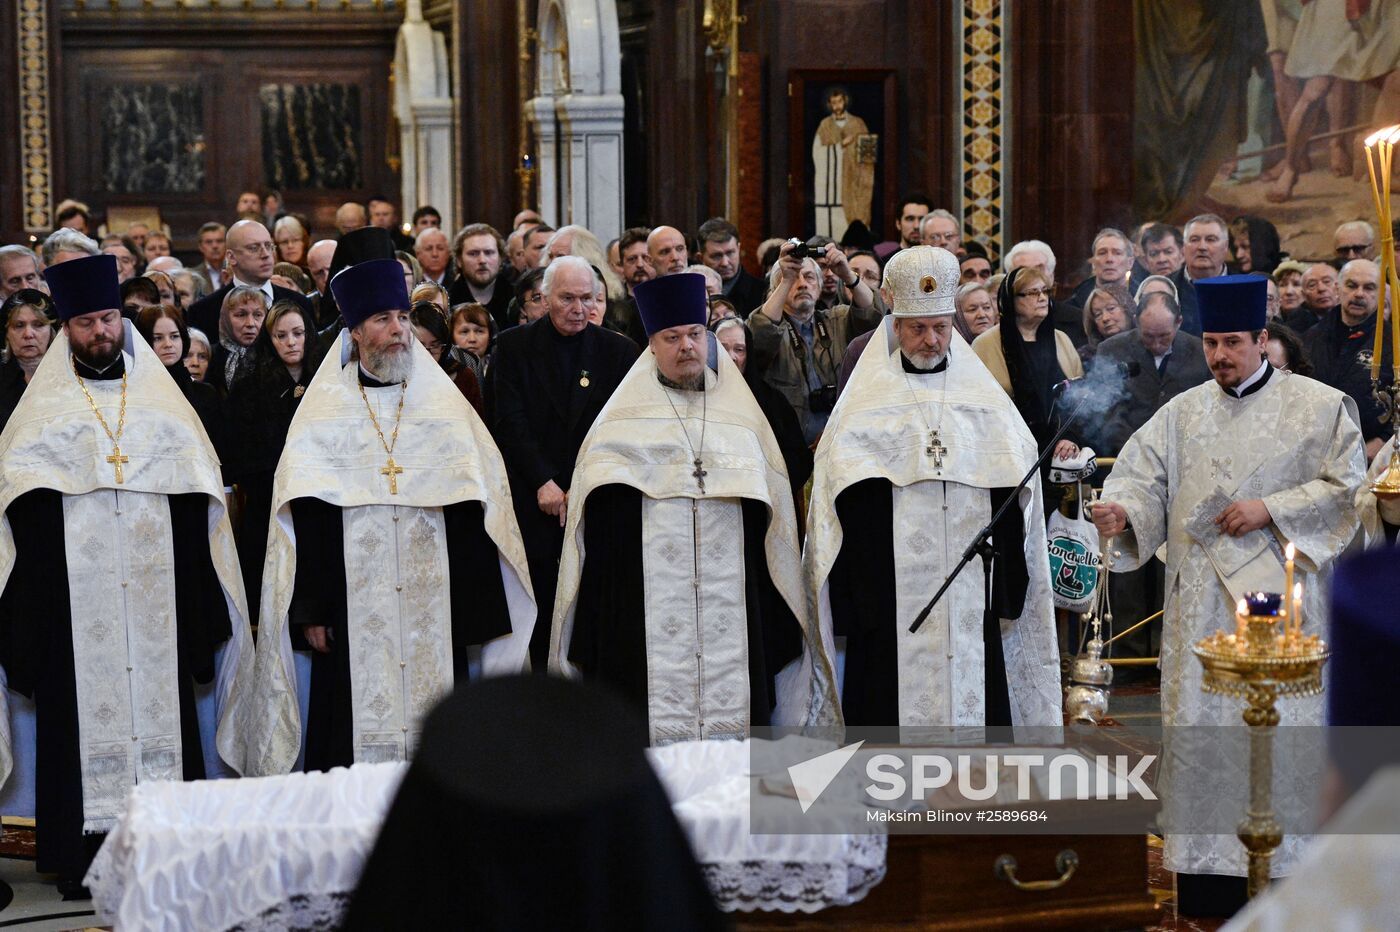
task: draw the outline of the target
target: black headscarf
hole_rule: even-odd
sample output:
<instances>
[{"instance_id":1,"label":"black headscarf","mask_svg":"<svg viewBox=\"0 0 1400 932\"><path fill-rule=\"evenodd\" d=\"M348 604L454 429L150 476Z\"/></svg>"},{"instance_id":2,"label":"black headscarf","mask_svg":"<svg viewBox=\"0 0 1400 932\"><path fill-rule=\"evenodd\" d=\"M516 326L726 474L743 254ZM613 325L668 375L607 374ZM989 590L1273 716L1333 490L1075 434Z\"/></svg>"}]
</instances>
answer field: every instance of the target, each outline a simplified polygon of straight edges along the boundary
<instances>
[{"instance_id":1,"label":"black headscarf","mask_svg":"<svg viewBox=\"0 0 1400 932\"><path fill-rule=\"evenodd\" d=\"M1231 226L1243 223L1248 229L1251 264L1250 272L1271 275L1277 266L1285 257L1281 250L1280 238L1277 230L1271 222L1263 218L1250 215L1244 215L1237 218Z\"/></svg>"},{"instance_id":2,"label":"black headscarf","mask_svg":"<svg viewBox=\"0 0 1400 932\"><path fill-rule=\"evenodd\" d=\"M1038 326L1035 341L1024 341L1017 325L1015 302L1018 281L1026 277L1028 270L1023 267L1013 271L1004 277L998 289L997 300L1000 316L999 332L1015 405L1041 445L1055 432L1051 427L1051 414L1053 403L1053 386L1066 378L1058 360L1053 312L1048 313Z\"/></svg>"}]
</instances>

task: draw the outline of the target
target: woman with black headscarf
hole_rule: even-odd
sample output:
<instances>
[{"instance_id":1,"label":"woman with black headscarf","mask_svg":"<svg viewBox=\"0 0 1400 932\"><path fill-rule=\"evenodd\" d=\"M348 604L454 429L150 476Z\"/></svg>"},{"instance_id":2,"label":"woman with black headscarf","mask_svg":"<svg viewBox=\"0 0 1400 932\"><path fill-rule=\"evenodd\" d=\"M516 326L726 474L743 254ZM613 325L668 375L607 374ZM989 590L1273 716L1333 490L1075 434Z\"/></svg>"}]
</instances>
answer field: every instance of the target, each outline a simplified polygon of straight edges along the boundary
<instances>
[{"instance_id":1,"label":"woman with black headscarf","mask_svg":"<svg viewBox=\"0 0 1400 932\"><path fill-rule=\"evenodd\" d=\"M1082 363L1070 338L1055 327L1049 313L1051 283L1046 275L1037 268L1021 267L1004 276L997 294L1001 322L975 339L971 347L1012 400L1035 438L1039 449L1043 450L1057 432L1064 413L1056 411L1054 386L1067 379L1080 379L1084 374ZM1079 447L1072 432L1056 444L1054 456L1063 458L1076 455ZM1047 509L1053 507L1052 496L1047 496Z\"/></svg>"},{"instance_id":2,"label":"woman with black headscarf","mask_svg":"<svg viewBox=\"0 0 1400 932\"><path fill-rule=\"evenodd\" d=\"M1282 252L1278 231L1270 221L1256 216L1242 215L1232 221L1229 228L1231 251L1237 271L1241 273L1256 273L1271 275L1280 262L1288 257Z\"/></svg>"}]
</instances>

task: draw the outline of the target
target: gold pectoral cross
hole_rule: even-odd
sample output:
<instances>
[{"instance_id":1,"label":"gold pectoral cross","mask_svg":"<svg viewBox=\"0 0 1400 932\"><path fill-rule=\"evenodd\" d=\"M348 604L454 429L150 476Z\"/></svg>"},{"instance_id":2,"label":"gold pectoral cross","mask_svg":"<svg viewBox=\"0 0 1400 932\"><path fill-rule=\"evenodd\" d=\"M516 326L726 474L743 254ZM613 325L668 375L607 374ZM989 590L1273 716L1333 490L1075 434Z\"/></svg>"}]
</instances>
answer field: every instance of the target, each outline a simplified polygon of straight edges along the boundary
<instances>
[{"instance_id":1,"label":"gold pectoral cross","mask_svg":"<svg viewBox=\"0 0 1400 932\"><path fill-rule=\"evenodd\" d=\"M123 484L124 480L122 464L129 462L129 457L121 453L119 446L114 444L113 453L104 459L105 461L114 466L115 474L115 482L118 484Z\"/></svg>"},{"instance_id":2,"label":"gold pectoral cross","mask_svg":"<svg viewBox=\"0 0 1400 932\"><path fill-rule=\"evenodd\" d=\"M926 448L926 454L933 457L935 467L941 469L943 465L943 457L949 450L942 444L937 430L932 430L930 436L929 442Z\"/></svg>"},{"instance_id":3,"label":"gold pectoral cross","mask_svg":"<svg viewBox=\"0 0 1400 932\"><path fill-rule=\"evenodd\" d=\"M380 470L381 475L387 476L390 494L397 495L397 475L404 472L403 468L398 466L391 455L387 461L386 466Z\"/></svg>"}]
</instances>

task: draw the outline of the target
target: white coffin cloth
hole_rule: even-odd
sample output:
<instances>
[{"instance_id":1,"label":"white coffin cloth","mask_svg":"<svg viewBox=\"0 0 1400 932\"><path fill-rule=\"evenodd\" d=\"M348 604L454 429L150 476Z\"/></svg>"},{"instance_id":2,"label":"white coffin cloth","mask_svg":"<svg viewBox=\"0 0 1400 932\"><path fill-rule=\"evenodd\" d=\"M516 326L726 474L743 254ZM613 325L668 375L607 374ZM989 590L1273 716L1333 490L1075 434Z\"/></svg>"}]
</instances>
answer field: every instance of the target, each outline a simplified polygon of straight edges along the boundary
<instances>
[{"instance_id":1,"label":"white coffin cloth","mask_svg":"<svg viewBox=\"0 0 1400 932\"><path fill-rule=\"evenodd\" d=\"M124 814L104 843L86 877L100 921L122 929L163 930L283 929L293 927L333 928L350 900L383 818L409 765L394 762L254 779L137 785ZM771 910L806 913L859 901L885 877L887 837L883 835L752 835L749 830L749 741L697 741L674 744L648 753L720 907L728 911Z\"/></svg>"},{"instance_id":2,"label":"white coffin cloth","mask_svg":"<svg viewBox=\"0 0 1400 932\"><path fill-rule=\"evenodd\" d=\"M243 757L238 763L242 773L263 776L288 772L297 760L303 737L297 702L299 683L287 628L295 578L296 543L290 503L299 497L314 497L344 509L393 505L405 509L437 509L460 501L480 501L484 508L484 528L497 549L513 630L483 647L483 673L490 675L518 673L525 667L535 609L525 556L501 456L483 422L431 356L414 340L414 369L406 390L394 461L403 468L396 495L388 493L384 449L367 416L356 364L347 364L351 339L346 331L318 369L293 419L275 476L261 599L261 625L251 699L236 720ZM387 429L396 416L397 389L372 389L390 394L379 420Z\"/></svg>"}]
</instances>

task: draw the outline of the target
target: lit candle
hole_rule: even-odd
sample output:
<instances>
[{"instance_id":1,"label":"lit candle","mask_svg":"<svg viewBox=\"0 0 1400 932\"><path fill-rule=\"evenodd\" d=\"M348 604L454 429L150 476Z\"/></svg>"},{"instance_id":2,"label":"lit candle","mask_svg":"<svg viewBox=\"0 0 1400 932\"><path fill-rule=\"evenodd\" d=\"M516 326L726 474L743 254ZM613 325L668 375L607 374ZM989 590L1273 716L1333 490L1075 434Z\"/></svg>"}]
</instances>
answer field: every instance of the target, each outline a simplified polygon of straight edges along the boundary
<instances>
[{"instance_id":1,"label":"lit candle","mask_svg":"<svg viewBox=\"0 0 1400 932\"><path fill-rule=\"evenodd\" d=\"M1385 209L1382 205L1380 185L1377 176L1377 170L1374 159L1380 156L1379 150L1381 139L1388 134L1382 130L1374 133L1365 140L1364 148L1376 214L1384 230ZM1377 321L1373 345L1373 353L1370 376L1373 382L1379 380L1383 354L1384 327L1383 322L1383 311L1378 310L1379 317ZM1384 291L1384 280L1381 284Z\"/></svg>"},{"instance_id":2,"label":"lit candle","mask_svg":"<svg viewBox=\"0 0 1400 932\"><path fill-rule=\"evenodd\" d=\"M1240 599L1237 605L1236 628L1236 642L1242 645L1244 643L1246 635L1246 617L1249 611L1247 603L1244 599Z\"/></svg>"},{"instance_id":3,"label":"lit candle","mask_svg":"<svg viewBox=\"0 0 1400 932\"><path fill-rule=\"evenodd\" d=\"M1291 542L1285 546L1285 569L1286 577L1284 590L1285 598L1285 604L1289 594L1293 592L1294 584L1296 548L1294 544ZM1285 609L1291 614L1291 605Z\"/></svg>"},{"instance_id":4,"label":"lit candle","mask_svg":"<svg viewBox=\"0 0 1400 932\"><path fill-rule=\"evenodd\" d=\"M1297 635L1301 637L1302 617L1302 612L1301 608L1303 587L1301 581L1292 588L1292 596L1293 602L1292 611L1293 615L1292 622L1292 628Z\"/></svg>"}]
</instances>

